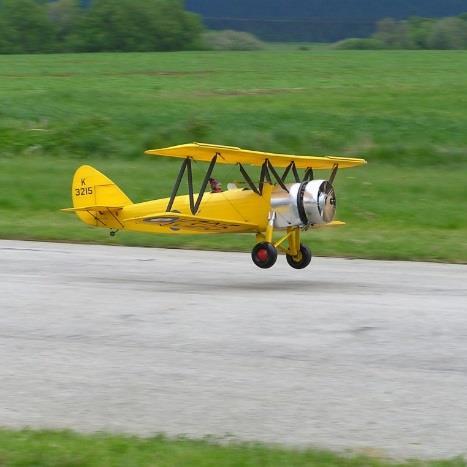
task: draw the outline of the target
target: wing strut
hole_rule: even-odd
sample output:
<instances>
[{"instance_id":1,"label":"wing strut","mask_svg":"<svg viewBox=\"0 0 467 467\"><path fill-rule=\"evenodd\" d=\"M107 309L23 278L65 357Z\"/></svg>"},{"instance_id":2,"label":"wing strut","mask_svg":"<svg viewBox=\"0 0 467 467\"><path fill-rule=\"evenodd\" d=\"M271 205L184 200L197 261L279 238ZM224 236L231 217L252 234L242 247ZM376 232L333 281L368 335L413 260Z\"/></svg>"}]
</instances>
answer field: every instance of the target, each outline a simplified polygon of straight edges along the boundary
<instances>
[{"instance_id":1,"label":"wing strut","mask_svg":"<svg viewBox=\"0 0 467 467\"><path fill-rule=\"evenodd\" d=\"M259 187L259 191L262 196L263 191L263 187L266 179L270 185L271 184L271 180L270 175L268 169L268 160L266 159L262 165L260 177Z\"/></svg>"},{"instance_id":2,"label":"wing strut","mask_svg":"<svg viewBox=\"0 0 467 467\"><path fill-rule=\"evenodd\" d=\"M213 158L212 158L204 179L196 202L194 206L194 210L192 207L192 213L194 216L198 210L206 189L208 183L214 168L218 156L217 152ZM192 200L190 198L190 205L192 204ZM193 196L190 197L193 198Z\"/></svg>"},{"instance_id":3,"label":"wing strut","mask_svg":"<svg viewBox=\"0 0 467 467\"><path fill-rule=\"evenodd\" d=\"M271 173L275 179L280 186L287 192L289 192L284 182L287 176L289 171L292 169L295 179L299 180L298 172L295 165L293 161L289 165L284 173L281 177L268 159L266 159L262 166L260 177L259 186L257 187L251 178L246 171L241 163L238 163L241 172L245 180L251 189L258 195L262 195L265 181L272 185L271 177Z\"/></svg>"},{"instance_id":4,"label":"wing strut","mask_svg":"<svg viewBox=\"0 0 467 467\"><path fill-rule=\"evenodd\" d=\"M209 167L203 180L199 194L195 203L194 197L193 180L191 158L189 157L185 158L182 164L171 194L169 202L166 209L166 213L172 211L173 204L178 192L185 170L187 171L187 179L189 195L190 209L194 216L198 210L206 190L207 185L212 174L219 153L216 153L211 160Z\"/></svg>"},{"instance_id":5,"label":"wing strut","mask_svg":"<svg viewBox=\"0 0 467 467\"><path fill-rule=\"evenodd\" d=\"M266 160L268 169L270 170L276 180L283 190L285 190L288 194L289 190L288 189L279 175L269 160Z\"/></svg>"},{"instance_id":6,"label":"wing strut","mask_svg":"<svg viewBox=\"0 0 467 467\"><path fill-rule=\"evenodd\" d=\"M189 197L190 209L193 214L194 212L194 192L193 185L192 170L191 159L187 159L187 181L188 185Z\"/></svg>"},{"instance_id":7,"label":"wing strut","mask_svg":"<svg viewBox=\"0 0 467 467\"><path fill-rule=\"evenodd\" d=\"M239 164L240 172L241 172L245 180L249 186L256 194L260 195L260 192L251 178L244 168L240 162Z\"/></svg>"},{"instance_id":8,"label":"wing strut","mask_svg":"<svg viewBox=\"0 0 467 467\"><path fill-rule=\"evenodd\" d=\"M314 175L313 168L309 167L310 168L307 168L304 174L304 178L303 181L311 181L314 179Z\"/></svg>"},{"instance_id":9,"label":"wing strut","mask_svg":"<svg viewBox=\"0 0 467 467\"><path fill-rule=\"evenodd\" d=\"M169 202L166 209L167 212L170 212L171 210L181 182L183 176L187 165L189 160L189 158L185 158L182 163L180 170L173 188Z\"/></svg>"},{"instance_id":10,"label":"wing strut","mask_svg":"<svg viewBox=\"0 0 467 467\"><path fill-rule=\"evenodd\" d=\"M292 161L287 167L284 172L281 178L281 179L284 183L290 170L292 170L292 172L294 176L295 181L298 183L301 181L299 175L294 161Z\"/></svg>"}]
</instances>

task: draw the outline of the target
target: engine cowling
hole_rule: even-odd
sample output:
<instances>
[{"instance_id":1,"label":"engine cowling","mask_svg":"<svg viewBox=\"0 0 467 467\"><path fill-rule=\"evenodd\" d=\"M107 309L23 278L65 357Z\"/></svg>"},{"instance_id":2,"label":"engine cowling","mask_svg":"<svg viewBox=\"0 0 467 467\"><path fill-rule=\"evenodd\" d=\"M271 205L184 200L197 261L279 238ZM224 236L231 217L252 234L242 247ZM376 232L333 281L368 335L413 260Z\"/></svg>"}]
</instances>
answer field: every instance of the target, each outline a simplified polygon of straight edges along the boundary
<instances>
[{"instance_id":1,"label":"engine cowling","mask_svg":"<svg viewBox=\"0 0 467 467\"><path fill-rule=\"evenodd\" d=\"M326 180L314 180L297 183L287 185L289 193L277 185L271 196L271 209L277 214L274 223L274 228L283 229L292 226L299 226L303 227L316 224L325 224L331 222L334 218L336 207L336 198L334 189L331 183Z\"/></svg>"}]
</instances>

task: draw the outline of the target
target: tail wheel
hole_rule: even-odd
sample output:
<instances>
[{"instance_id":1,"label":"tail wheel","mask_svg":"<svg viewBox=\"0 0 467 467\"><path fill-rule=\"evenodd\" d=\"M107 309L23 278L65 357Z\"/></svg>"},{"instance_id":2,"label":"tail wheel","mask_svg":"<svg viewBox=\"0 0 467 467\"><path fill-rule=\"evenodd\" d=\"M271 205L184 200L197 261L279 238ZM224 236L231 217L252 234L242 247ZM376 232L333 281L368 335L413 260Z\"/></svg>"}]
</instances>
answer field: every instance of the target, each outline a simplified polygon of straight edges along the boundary
<instances>
[{"instance_id":1,"label":"tail wheel","mask_svg":"<svg viewBox=\"0 0 467 467\"><path fill-rule=\"evenodd\" d=\"M251 254L253 262L259 267L264 269L272 267L275 263L277 259L277 250L272 243L265 242L260 243L256 244L252 251L252 254Z\"/></svg>"},{"instance_id":2,"label":"tail wheel","mask_svg":"<svg viewBox=\"0 0 467 467\"><path fill-rule=\"evenodd\" d=\"M286 255L287 262L290 266L296 269L303 269L309 265L312 258L312 254L310 250L306 245L300 244L300 250L298 256Z\"/></svg>"}]
</instances>

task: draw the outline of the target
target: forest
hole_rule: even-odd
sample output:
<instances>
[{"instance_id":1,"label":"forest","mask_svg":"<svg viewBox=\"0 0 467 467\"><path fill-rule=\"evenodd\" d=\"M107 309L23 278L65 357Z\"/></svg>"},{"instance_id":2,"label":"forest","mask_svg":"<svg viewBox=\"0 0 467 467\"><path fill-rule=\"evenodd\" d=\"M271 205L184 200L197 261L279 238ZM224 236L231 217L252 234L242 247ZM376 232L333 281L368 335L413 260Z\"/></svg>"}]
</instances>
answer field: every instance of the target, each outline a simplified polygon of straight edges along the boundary
<instances>
[{"instance_id":1,"label":"forest","mask_svg":"<svg viewBox=\"0 0 467 467\"><path fill-rule=\"evenodd\" d=\"M185 10L183 1L177 0L95 0L87 7L81 5L79 0L57 0L52 2L35 0L0 0L0 53L98 52L105 51L158 51L181 50L196 48L196 43L203 29L199 16Z\"/></svg>"}]
</instances>

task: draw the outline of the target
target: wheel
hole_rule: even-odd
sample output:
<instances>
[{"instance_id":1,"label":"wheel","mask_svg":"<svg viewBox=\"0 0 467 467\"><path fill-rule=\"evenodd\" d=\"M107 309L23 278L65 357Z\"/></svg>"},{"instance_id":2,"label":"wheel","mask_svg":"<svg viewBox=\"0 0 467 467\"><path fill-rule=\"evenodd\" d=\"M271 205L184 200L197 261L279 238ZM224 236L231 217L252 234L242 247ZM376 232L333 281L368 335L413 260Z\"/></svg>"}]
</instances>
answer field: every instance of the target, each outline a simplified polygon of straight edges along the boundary
<instances>
[{"instance_id":1,"label":"wheel","mask_svg":"<svg viewBox=\"0 0 467 467\"><path fill-rule=\"evenodd\" d=\"M275 263L277 259L277 250L272 243L265 242L260 243L256 244L252 251L252 254L251 254L253 262L259 267L264 269L272 267Z\"/></svg>"},{"instance_id":2,"label":"wheel","mask_svg":"<svg viewBox=\"0 0 467 467\"><path fill-rule=\"evenodd\" d=\"M303 269L309 265L312 257L312 253L308 247L300 243L300 250L298 258L287 254L286 257L288 264L292 267L296 269Z\"/></svg>"}]
</instances>

